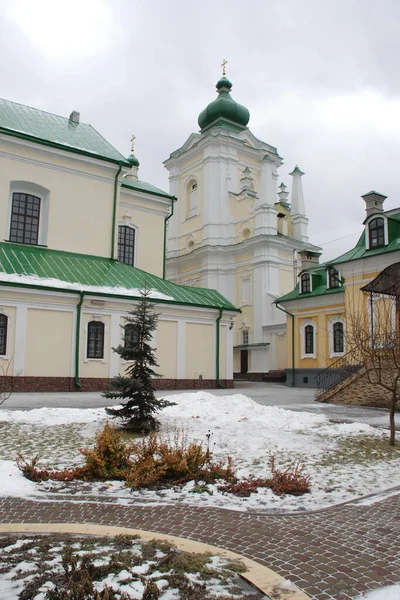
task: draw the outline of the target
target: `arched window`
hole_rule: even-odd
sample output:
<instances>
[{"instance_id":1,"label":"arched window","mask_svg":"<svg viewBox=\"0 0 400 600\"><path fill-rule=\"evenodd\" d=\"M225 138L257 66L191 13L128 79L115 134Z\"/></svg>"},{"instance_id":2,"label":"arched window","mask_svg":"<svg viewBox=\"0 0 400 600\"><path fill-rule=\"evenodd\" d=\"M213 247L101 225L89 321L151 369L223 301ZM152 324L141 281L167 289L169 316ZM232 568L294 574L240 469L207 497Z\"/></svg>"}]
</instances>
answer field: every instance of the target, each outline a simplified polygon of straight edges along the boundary
<instances>
[{"instance_id":1,"label":"arched window","mask_svg":"<svg viewBox=\"0 0 400 600\"><path fill-rule=\"evenodd\" d=\"M118 233L118 261L134 266L135 232L135 231L132 227L126 226L119 226Z\"/></svg>"},{"instance_id":2,"label":"arched window","mask_svg":"<svg viewBox=\"0 0 400 600\"><path fill-rule=\"evenodd\" d=\"M32 194L14 192L12 195L10 230L9 241L34 245L38 245L39 235L39 223L41 203L41 198Z\"/></svg>"},{"instance_id":3,"label":"arched window","mask_svg":"<svg viewBox=\"0 0 400 600\"><path fill-rule=\"evenodd\" d=\"M341 281L339 272L333 267L330 267L328 271L328 284L329 288L336 288L341 286Z\"/></svg>"},{"instance_id":4,"label":"arched window","mask_svg":"<svg viewBox=\"0 0 400 600\"><path fill-rule=\"evenodd\" d=\"M301 358L316 358L316 338L317 326L315 322L310 319L306 319L301 323L300 328L301 355Z\"/></svg>"},{"instance_id":5,"label":"arched window","mask_svg":"<svg viewBox=\"0 0 400 600\"><path fill-rule=\"evenodd\" d=\"M0 356L5 356L7 353L7 343L8 323L8 318L5 314L0 314Z\"/></svg>"},{"instance_id":6,"label":"arched window","mask_svg":"<svg viewBox=\"0 0 400 600\"><path fill-rule=\"evenodd\" d=\"M128 351L137 346L139 342L139 338L138 329L136 325L132 323L124 325L124 348Z\"/></svg>"},{"instance_id":7,"label":"arched window","mask_svg":"<svg viewBox=\"0 0 400 600\"><path fill-rule=\"evenodd\" d=\"M105 328L104 323L97 321L91 321L88 323L87 338L87 358L98 359L104 359L104 350Z\"/></svg>"},{"instance_id":8,"label":"arched window","mask_svg":"<svg viewBox=\"0 0 400 600\"><path fill-rule=\"evenodd\" d=\"M305 354L314 354L314 327L311 325L307 325L305 328L304 332L305 342Z\"/></svg>"},{"instance_id":9,"label":"arched window","mask_svg":"<svg viewBox=\"0 0 400 600\"><path fill-rule=\"evenodd\" d=\"M385 235L384 218L378 217L370 221L368 226L369 238L369 248L373 248L383 246L385 243Z\"/></svg>"},{"instance_id":10,"label":"arched window","mask_svg":"<svg viewBox=\"0 0 400 600\"><path fill-rule=\"evenodd\" d=\"M335 354L342 354L344 351L344 326L342 322L338 321L333 324L333 350Z\"/></svg>"},{"instance_id":11,"label":"arched window","mask_svg":"<svg viewBox=\"0 0 400 600\"><path fill-rule=\"evenodd\" d=\"M305 273L301 275L301 293L306 293L311 291L311 277L309 273Z\"/></svg>"},{"instance_id":12,"label":"arched window","mask_svg":"<svg viewBox=\"0 0 400 600\"><path fill-rule=\"evenodd\" d=\"M198 185L195 180L191 180L188 185L188 210L187 212L188 218L197 214L198 198Z\"/></svg>"}]
</instances>

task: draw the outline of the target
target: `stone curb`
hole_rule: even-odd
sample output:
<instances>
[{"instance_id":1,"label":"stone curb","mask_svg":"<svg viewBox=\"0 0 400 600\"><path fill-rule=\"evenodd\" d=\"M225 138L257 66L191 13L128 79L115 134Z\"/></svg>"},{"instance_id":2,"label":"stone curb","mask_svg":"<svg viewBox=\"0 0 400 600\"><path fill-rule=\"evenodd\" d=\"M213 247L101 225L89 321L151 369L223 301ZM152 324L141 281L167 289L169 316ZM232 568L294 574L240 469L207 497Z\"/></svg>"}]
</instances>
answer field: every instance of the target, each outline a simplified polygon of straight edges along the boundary
<instances>
[{"instance_id":1,"label":"stone curb","mask_svg":"<svg viewBox=\"0 0 400 600\"><path fill-rule=\"evenodd\" d=\"M0 525L0 533L62 533L92 535L99 536L136 535L144 540L157 539L168 541L174 544L178 548L183 551L199 553L210 552L231 559L240 560L247 566L247 572L241 576L269 597L281 600L310 600L309 596L297 588L293 590L284 590L278 586L285 580L268 567L265 567L254 561L234 552L219 548L215 546L175 536L131 528L84 524L56 523L9 523Z\"/></svg>"}]
</instances>

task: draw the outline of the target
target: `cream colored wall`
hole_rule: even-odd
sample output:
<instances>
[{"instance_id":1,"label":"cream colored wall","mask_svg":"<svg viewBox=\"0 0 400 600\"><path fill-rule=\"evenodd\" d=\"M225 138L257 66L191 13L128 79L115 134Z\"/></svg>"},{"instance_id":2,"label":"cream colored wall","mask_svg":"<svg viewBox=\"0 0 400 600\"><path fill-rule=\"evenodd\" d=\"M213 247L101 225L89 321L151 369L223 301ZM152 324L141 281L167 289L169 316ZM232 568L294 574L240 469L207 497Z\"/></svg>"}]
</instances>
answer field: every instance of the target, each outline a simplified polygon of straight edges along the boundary
<instances>
[{"instance_id":1,"label":"cream colored wall","mask_svg":"<svg viewBox=\"0 0 400 600\"><path fill-rule=\"evenodd\" d=\"M186 328L186 378L191 379L198 379L200 374L205 379L213 379L215 371L214 332L214 328L212 325L191 323L187 323Z\"/></svg>"},{"instance_id":2,"label":"cream colored wall","mask_svg":"<svg viewBox=\"0 0 400 600\"><path fill-rule=\"evenodd\" d=\"M197 231L196 237L201 237L197 240L201 242L202 236L201 232L203 225L203 211L204 183L203 172L202 168L198 167L191 170L185 170L181 175L178 186L178 195L179 201L176 206L179 218L179 235L184 236ZM198 183L197 198L197 216L188 217L188 185L193 177Z\"/></svg>"},{"instance_id":3,"label":"cream colored wall","mask_svg":"<svg viewBox=\"0 0 400 600\"><path fill-rule=\"evenodd\" d=\"M157 349L157 360L159 364L157 371L166 379L175 379L177 376L177 345L178 325L177 321L159 320L158 323L156 343Z\"/></svg>"},{"instance_id":4,"label":"cream colored wall","mask_svg":"<svg viewBox=\"0 0 400 600\"><path fill-rule=\"evenodd\" d=\"M27 322L24 376L52 376L67 377L71 376L72 343L73 337L73 312L29 308L27 312Z\"/></svg>"},{"instance_id":5,"label":"cream colored wall","mask_svg":"<svg viewBox=\"0 0 400 600\"><path fill-rule=\"evenodd\" d=\"M294 286L294 277L292 268L285 265L280 265L279 270L279 292L283 295L290 292Z\"/></svg>"},{"instance_id":6,"label":"cream colored wall","mask_svg":"<svg viewBox=\"0 0 400 600\"><path fill-rule=\"evenodd\" d=\"M220 363L219 361L220 368L220 379L226 379L226 354L227 332L227 326L220 326Z\"/></svg>"},{"instance_id":7,"label":"cream colored wall","mask_svg":"<svg viewBox=\"0 0 400 600\"><path fill-rule=\"evenodd\" d=\"M123 223L126 213L131 217L131 221L125 224L132 225L136 230L136 239L135 244L136 248L135 265L138 268L160 277L163 275L164 232L164 219L163 215L139 210L134 208L132 200L132 205L130 209L125 206L119 206L119 224ZM123 196L124 205L128 203L127 194L121 194L121 200Z\"/></svg>"},{"instance_id":8,"label":"cream colored wall","mask_svg":"<svg viewBox=\"0 0 400 600\"><path fill-rule=\"evenodd\" d=\"M275 348L276 370L283 370L291 364L291 358L290 360L290 364L287 360L287 335L275 335Z\"/></svg>"},{"instance_id":9,"label":"cream colored wall","mask_svg":"<svg viewBox=\"0 0 400 600\"><path fill-rule=\"evenodd\" d=\"M100 168L73 158L68 158L22 146L12 147L7 143L0 143L0 150L12 150L22 158L40 160L43 164L39 165L27 162L3 158L0 173L0 222L3 239L9 239L8 220L10 201L10 181L23 181L36 184L49 190L49 216L47 244L50 248L110 257L112 211L113 205L114 175L118 169ZM84 171L88 171L91 176L100 175L108 179L100 181L84 175ZM72 169L68 173L61 169Z\"/></svg>"}]
</instances>

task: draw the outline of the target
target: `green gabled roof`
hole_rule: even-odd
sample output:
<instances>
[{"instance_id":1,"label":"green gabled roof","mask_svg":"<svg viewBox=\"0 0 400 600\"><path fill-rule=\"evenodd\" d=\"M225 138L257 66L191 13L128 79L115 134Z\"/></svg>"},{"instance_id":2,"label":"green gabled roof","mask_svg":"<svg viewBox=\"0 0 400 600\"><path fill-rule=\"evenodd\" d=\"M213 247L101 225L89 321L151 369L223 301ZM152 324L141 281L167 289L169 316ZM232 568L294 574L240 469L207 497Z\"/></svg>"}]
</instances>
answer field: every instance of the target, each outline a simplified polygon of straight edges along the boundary
<instances>
[{"instance_id":1,"label":"green gabled roof","mask_svg":"<svg viewBox=\"0 0 400 600\"><path fill-rule=\"evenodd\" d=\"M69 118L64 117L6 100L0 98L0 133L21 137L38 143L97 158L130 166L125 157L121 154L89 124L72 122Z\"/></svg>"},{"instance_id":2,"label":"green gabled roof","mask_svg":"<svg viewBox=\"0 0 400 600\"><path fill-rule=\"evenodd\" d=\"M393 239L388 245L370 249L366 249L365 244L365 230L361 235L355 247L342 255L326 263L327 266L348 262L361 259L392 252L400 250L400 225L398 216L397 214L395 219L392 217L388 218L389 224L389 230L392 221L394 231L389 232L389 237ZM391 233L396 235L392 237Z\"/></svg>"},{"instance_id":3,"label":"green gabled roof","mask_svg":"<svg viewBox=\"0 0 400 600\"><path fill-rule=\"evenodd\" d=\"M163 197L170 199L176 198L167 193L153 185L139 180L133 180L126 177L123 177L121 181L122 186L127 188Z\"/></svg>"},{"instance_id":4,"label":"green gabled roof","mask_svg":"<svg viewBox=\"0 0 400 600\"><path fill-rule=\"evenodd\" d=\"M312 277L312 292L300 293L300 283L298 283L296 287L292 291L276 300L275 303L279 303L287 301L312 297L343 292L344 290L343 283L340 287L328 288L327 281L327 271L325 265L318 265L316 268L306 270Z\"/></svg>"},{"instance_id":5,"label":"green gabled roof","mask_svg":"<svg viewBox=\"0 0 400 600\"><path fill-rule=\"evenodd\" d=\"M140 290L146 287L152 290L151 300L158 303L214 308L240 312L237 308L216 291L212 290L180 286L134 267L103 257L79 254L20 244L0 243L0 283L6 285L66 292L83 292L88 295L136 299L140 298Z\"/></svg>"}]
</instances>

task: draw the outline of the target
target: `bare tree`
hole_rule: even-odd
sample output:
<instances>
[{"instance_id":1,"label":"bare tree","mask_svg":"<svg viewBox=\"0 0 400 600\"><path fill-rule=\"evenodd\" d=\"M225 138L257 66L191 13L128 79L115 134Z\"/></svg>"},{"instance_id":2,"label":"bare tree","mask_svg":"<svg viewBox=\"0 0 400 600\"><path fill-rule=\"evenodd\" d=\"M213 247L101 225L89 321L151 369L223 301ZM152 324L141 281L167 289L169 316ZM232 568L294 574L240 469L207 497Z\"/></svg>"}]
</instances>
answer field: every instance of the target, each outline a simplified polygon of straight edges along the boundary
<instances>
[{"instance_id":1,"label":"bare tree","mask_svg":"<svg viewBox=\"0 0 400 600\"><path fill-rule=\"evenodd\" d=\"M390 445L395 445L395 411L400 408L400 340L397 305L398 301L394 298L371 293L365 296L367 303L367 310L355 310L351 310L347 317L348 328L346 338L347 347L356 349L358 359L360 363L360 372L371 385L381 387L382 395L389 410Z\"/></svg>"},{"instance_id":2,"label":"bare tree","mask_svg":"<svg viewBox=\"0 0 400 600\"><path fill-rule=\"evenodd\" d=\"M12 359L8 360L5 360L0 363L0 407L7 400L9 399L14 391L16 384L16 379L19 374L13 375L10 374Z\"/></svg>"}]
</instances>

